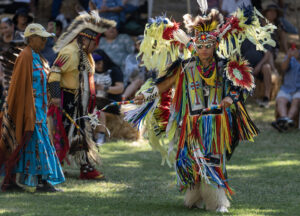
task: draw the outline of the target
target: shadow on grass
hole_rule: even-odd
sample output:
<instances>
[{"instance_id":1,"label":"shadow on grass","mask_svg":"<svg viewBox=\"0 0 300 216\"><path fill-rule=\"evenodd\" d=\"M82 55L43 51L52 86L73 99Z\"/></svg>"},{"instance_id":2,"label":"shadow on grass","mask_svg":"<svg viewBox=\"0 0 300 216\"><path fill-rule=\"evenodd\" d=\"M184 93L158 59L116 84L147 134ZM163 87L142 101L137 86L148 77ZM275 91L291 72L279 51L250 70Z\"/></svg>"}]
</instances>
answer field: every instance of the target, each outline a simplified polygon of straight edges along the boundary
<instances>
[{"instance_id":1,"label":"shadow on grass","mask_svg":"<svg viewBox=\"0 0 300 216\"><path fill-rule=\"evenodd\" d=\"M217 213L196 209L186 209L183 205L183 195L177 192L175 184L175 175L172 169L166 166L160 166L160 154L150 151L138 151L126 154L125 149L116 147L118 151L103 156L103 163L102 170L109 179L105 182L81 181L74 177L80 173L77 169L67 169L73 178L67 178L67 182L61 186L66 192L53 194L4 193L0 194L0 209L5 206L5 210L1 215L100 215L213 215ZM242 145L229 165L230 183L236 190L237 195L233 197L233 202L229 215L290 215L298 209L293 208L299 199L297 195L300 191L294 187L294 182L299 182L299 169L299 165L282 166L269 164L265 166L268 161L280 161L296 159L300 155L292 151L282 156L278 154L263 158L261 154L255 154L248 144ZM238 168L230 169L231 165ZM247 169L250 166L254 168Z\"/></svg>"},{"instance_id":2,"label":"shadow on grass","mask_svg":"<svg viewBox=\"0 0 300 216\"><path fill-rule=\"evenodd\" d=\"M100 169L107 177L107 181L78 181L79 169L66 167L68 173L66 183L60 185L66 192L53 194L5 193L0 193L0 215L24 215L28 216L35 215L90 215L144 215L216 215L216 213L197 209L186 209L183 205L183 195L179 193L176 186L174 169L167 166L160 166L161 157L159 153L151 151L147 144L134 145L133 143L115 142L117 143L108 143L103 146L101 153L103 164ZM276 216L289 215L297 215L300 210L299 204L300 200L299 196L300 192L300 169L299 134L295 132L288 134L279 134L270 129L264 129L254 143L240 143L228 165L229 183L235 190L236 194L233 199L229 215L272 215Z\"/></svg>"}]
</instances>

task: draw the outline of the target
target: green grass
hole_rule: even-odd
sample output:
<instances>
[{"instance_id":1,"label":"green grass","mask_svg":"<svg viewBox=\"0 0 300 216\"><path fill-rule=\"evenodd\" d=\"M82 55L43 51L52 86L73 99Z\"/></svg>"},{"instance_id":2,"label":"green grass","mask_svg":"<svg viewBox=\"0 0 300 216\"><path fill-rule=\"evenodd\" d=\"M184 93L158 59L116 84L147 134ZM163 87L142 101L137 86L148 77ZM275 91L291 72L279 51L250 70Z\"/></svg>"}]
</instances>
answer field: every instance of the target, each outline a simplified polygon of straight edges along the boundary
<instances>
[{"instance_id":1,"label":"green grass","mask_svg":"<svg viewBox=\"0 0 300 216\"><path fill-rule=\"evenodd\" d=\"M100 168L107 177L107 181L103 182L85 181L78 180L79 169L67 167L68 174L66 182L60 186L65 192L52 194L10 193L0 193L0 215L6 215L10 216L23 215L29 216L38 215L46 216L51 215L76 216L95 215L140 215L144 216L153 215L218 215L215 213L197 209L188 209L183 206L183 195L178 192L176 186L174 169L160 165L161 159L159 153L153 152L146 142L127 142L119 141L105 144L101 151L103 165ZM234 188L236 193L233 197L230 213L224 215L286 215L291 216L300 215L300 130L295 130L284 134L278 133L269 126L274 117L274 105L268 110L259 109L255 104L250 104L248 110L262 132L256 139L254 143L247 142L240 143L232 159L228 163L229 184Z\"/></svg>"}]
</instances>

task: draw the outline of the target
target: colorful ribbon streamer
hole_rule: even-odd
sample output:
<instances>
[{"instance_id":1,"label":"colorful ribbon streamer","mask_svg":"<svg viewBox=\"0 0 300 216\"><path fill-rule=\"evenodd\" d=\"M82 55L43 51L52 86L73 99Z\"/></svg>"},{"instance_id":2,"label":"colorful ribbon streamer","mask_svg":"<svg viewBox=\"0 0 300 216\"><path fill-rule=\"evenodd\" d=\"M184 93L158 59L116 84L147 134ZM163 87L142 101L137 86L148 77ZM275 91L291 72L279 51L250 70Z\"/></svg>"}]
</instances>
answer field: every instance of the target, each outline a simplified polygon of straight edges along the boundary
<instances>
[{"instance_id":1,"label":"colorful ribbon streamer","mask_svg":"<svg viewBox=\"0 0 300 216\"><path fill-rule=\"evenodd\" d=\"M105 111L108 107L113 106L118 106L128 104L133 104L134 102L134 100L129 100L127 101L113 102L107 105L103 108L102 107L101 111Z\"/></svg>"}]
</instances>

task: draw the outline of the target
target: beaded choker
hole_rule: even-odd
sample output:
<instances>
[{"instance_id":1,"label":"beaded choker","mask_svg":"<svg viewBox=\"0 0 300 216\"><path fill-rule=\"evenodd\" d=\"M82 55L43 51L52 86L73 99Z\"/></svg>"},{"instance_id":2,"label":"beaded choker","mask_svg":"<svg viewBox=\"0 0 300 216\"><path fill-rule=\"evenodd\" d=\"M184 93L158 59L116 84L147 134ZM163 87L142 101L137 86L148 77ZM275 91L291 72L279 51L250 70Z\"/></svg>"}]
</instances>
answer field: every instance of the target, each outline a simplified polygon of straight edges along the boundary
<instances>
[{"instance_id":1,"label":"beaded choker","mask_svg":"<svg viewBox=\"0 0 300 216\"><path fill-rule=\"evenodd\" d=\"M205 82L208 85L213 86L215 84L216 70L216 64L215 59L210 63L209 67L205 68L200 64L199 60L198 58L197 64L197 68L201 77Z\"/></svg>"}]
</instances>

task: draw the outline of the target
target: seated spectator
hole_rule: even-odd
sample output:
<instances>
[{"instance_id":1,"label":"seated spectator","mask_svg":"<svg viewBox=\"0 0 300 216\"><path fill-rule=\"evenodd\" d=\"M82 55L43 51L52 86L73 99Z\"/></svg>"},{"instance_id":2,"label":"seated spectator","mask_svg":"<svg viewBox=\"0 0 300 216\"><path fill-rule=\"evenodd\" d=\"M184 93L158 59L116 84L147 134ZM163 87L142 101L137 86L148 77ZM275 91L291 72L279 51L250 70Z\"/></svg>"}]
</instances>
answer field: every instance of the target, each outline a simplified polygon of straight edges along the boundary
<instances>
[{"instance_id":1,"label":"seated spectator","mask_svg":"<svg viewBox=\"0 0 300 216\"><path fill-rule=\"evenodd\" d=\"M275 40L277 44L273 51L274 57L276 56L279 48L283 50L285 52L287 52L288 48L286 36L285 30L284 32L280 21L280 17L283 15L281 10L277 4L272 1L265 1L264 3L263 1L262 8L263 8L262 13L268 21L276 26L277 28L272 35L273 40Z\"/></svg>"},{"instance_id":2,"label":"seated spectator","mask_svg":"<svg viewBox=\"0 0 300 216\"><path fill-rule=\"evenodd\" d=\"M285 37L285 33L280 26L279 18L282 14L280 8L273 2L267 1L262 4L263 9L262 12L268 21L272 23L277 26L277 28L272 35L272 39L276 42L276 46L274 47L269 46L265 47L268 51L267 52L257 51L254 45L247 40L243 43L242 48L242 53L245 58L249 60L250 63L254 70L253 71L254 76L259 80L263 81L264 87L264 96L262 100L258 100L260 106L265 108L269 108L269 102L271 94L272 82L272 74L278 74L277 70L275 67L274 61L276 58L280 48L286 51L287 43ZM265 23L265 19L261 21Z\"/></svg>"},{"instance_id":3,"label":"seated spectator","mask_svg":"<svg viewBox=\"0 0 300 216\"><path fill-rule=\"evenodd\" d=\"M96 90L97 90L96 99L97 109L101 110L104 107L110 103L116 101L121 101L121 95L124 89L123 80L123 75L118 66L112 62L112 60L106 54L103 50L96 50L93 55L95 63L95 75L94 75ZM101 145L105 142L106 122L106 113L110 113L119 115L120 113L119 107L113 106L105 110L105 112L101 112L99 118L101 125L96 128L95 133L95 137L97 145Z\"/></svg>"},{"instance_id":4,"label":"seated spectator","mask_svg":"<svg viewBox=\"0 0 300 216\"><path fill-rule=\"evenodd\" d=\"M42 51L41 53L46 60L48 61L50 67L53 63L57 56L57 54L53 51L53 47L55 43L57 38L62 34L63 30L63 25L61 21L57 20L50 20L47 25L47 32L55 34L56 37L49 37L47 40L45 47Z\"/></svg>"},{"instance_id":5,"label":"seated spectator","mask_svg":"<svg viewBox=\"0 0 300 216\"><path fill-rule=\"evenodd\" d=\"M27 27L28 23L29 24L33 21L33 17L29 14L29 10L25 8L21 8L17 10L13 18L13 22L15 25L15 29L21 32L24 32L26 27Z\"/></svg>"},{"instance_id":6,"label":"seated spectator","mask_svg":"<svg viewBox=\"0 0 300 216\"><path fill-rule=\"evenodd\" d=\"M121 11L123 10L122 5L123 7L122 0L90 0L89 3L90 10L98 10L99 14L101 17L116 21L118 27L119 27L121 16Z\"/></svg>"},{"instance_id":7,"label":"seated spectator","mask_svg":"<svg viewBox=\"0 0 300 216\"><path fill-rule=\"evenodd\" d=\"M269 106L269 102L271 94L272 80L272 73L277 73L277 71L275 67L274 62L273 54L269 51L265 52L256 50L256 46L252 44L249 40L245 40L242 45L241 50L241 52L244 58L248 60L250 64L253 69L253 74L255 78L261 81L263 81L264 87L264 96L262 100L258 100L260 106L266 108L270 107ZM266 49L270 49L269 47Z\"/></svg>"},{"instance_id":8,"label":"seated spectator","mask_svg":"<svg viewBox=\"0 0 300 216\"><path fill-rule=\"evenodd\" d=\"M119 34L117 28L113 27L109 28L104 34L104 37L101 37L99 47L101 49L108 55L113 62L121 68L122 72L124 71L125 67L125 60L128 55L134 52L134 41L128 35L124 34Z\"/></svg>"},{"instance_id":9,"label":"seated spectator","mask_svg":"<svg viewBox=\"0 0 300 216\"><path fill-rule=\"evenodd\" d=\"M272 126L280 132L286 131L290 127L294 127L294 119L298 114L300 110L300 65L299 50L295 48L288 49L287 55L281 65L282 71L285 71L283 84L281 87L276 99L276 110L279 114L279 118L276 121L272 122Z\"/></svg>"},{"instance_id":10,"label":"seated spectator","mask_svg":"<svg viewBox=\"0 0 300 216\"><path fill-rule=\"evenodd\" d=\"M5 17L1 19L0 24L0 31L1 35L0 40L0 53L1 53L8 50L12 45L11 42L15 40L18 41L23 41L24 39L24 37L22 33L18 31L15 31L13 22L10 18L6 17Z\"/></svg>"}]
</instances>

